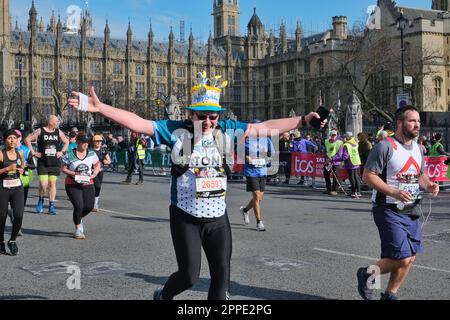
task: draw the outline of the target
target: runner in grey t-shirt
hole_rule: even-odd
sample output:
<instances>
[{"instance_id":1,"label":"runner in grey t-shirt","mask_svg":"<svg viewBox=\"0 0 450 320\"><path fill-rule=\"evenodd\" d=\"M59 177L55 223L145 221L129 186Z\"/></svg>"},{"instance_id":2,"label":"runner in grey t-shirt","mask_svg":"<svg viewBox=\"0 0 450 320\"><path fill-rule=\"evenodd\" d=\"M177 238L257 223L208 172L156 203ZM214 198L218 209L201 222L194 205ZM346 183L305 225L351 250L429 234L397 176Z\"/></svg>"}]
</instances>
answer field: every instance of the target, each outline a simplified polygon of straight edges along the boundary
<instances>
[{"instance_id":1,"label":"runner in grey t-shirt","mask_svg":"<svg viewBox=\"0 0 450 320\"><path fill-rule=\"evenodd\" d=\"M383 174L386 169L388 163L391 159L393 155L394 151L393 146L390 142L390 140L384 140L375 145L375 146L370 153L364 168L365 170L373 172L378 174L383 181L386 182L386 178ZM376 199L377 200L373 201L374 206L382 204L386 204L386 195L378 192L374 189L374 193L376 194ZM394 139L396 143L401 145L404 148L412 151L412 145L403 144L398 140L394 137L391 138ZM423 158L422 161L419 165L420 165L420 172L421 174L425 173L425 162ZM422 150L421 152L423 157Z\"/></svg>"},{"instance_id":2,"label":"runner in grey t-shirt","mask_svg":"<svg viewBox=\"0 0 450 320\"><path fill-rule=\"evenodd\" d=\"M390 137L376 145L370 154L365 166L363 180L375 190L372 198L373 206L373 217L379 232L381 243L381 259L371 266L359 268L357 273L358 285L358 292L364 300L372 300L376 297L373 283L367 283L374 279L371 275L379 276L390 272L390 279L385 293L381 294L381 300L397 300L397 292L408 274L417 254L423 251L421 240L422 236L418 217L413 214L414 206L418 200L419 189L422 188L436 196L439 192L438 185L430 180L425 172L423 155L417 143L413 141L419 135L420 127L420 117L417 109L410 106L398 110L396 114L396 123L397 129L394 137Z\"/></svg>"}]
</instances>

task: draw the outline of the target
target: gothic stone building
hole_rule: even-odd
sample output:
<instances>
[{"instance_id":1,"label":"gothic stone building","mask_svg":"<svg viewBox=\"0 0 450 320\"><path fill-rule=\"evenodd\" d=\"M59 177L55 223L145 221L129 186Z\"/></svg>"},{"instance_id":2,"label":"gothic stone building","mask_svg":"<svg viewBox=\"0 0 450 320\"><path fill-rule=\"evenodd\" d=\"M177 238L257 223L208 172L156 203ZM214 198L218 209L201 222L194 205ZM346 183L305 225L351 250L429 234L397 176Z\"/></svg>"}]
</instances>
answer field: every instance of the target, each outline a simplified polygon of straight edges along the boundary
<instances>
[{"instance_id":1,"label":"gothic stone building","mask_svg":"<svg viewBox=\"0 0 450 320\"><path fill-rule=\"evenodd\" d=\"M406 64L410 56L417 56L422 57L421 66L423 77L419 87L415 87L416 98L415 103L423 112L448 112L450 103L450 2L446 0L432 0L431 10L412 8L397 6L394 0L377 0L381 13L381 29L392 36L394 42L398 43L398 51L400 51L400 33L398 29L398 18L401 12L407 20L404 32L404 47ZM399 64L398 69L391 70L390 77L387 82L390 87L401 86L401 70ZM400 92L395 90L389 94ZM413 50L418 52L408 52Z\"/></svg>"},{"instance_id":2,"label":"gothic stone building","mask_svg":"<svg viewBox=\"0 0 450 320\"><path fill-rule=\"evenodd\" d=\"M32 114L38 119L63 107L68 94L72 89L87 92L90 85L94 85L101 99L115 106L131 110L145 117L156 118L163 116L161 105L172 96L176 96L182 105L190 103L190 92L198 72L206 70L209 76L221 75L231 83L224 91L223 106L241 120L277 118L288 116L293 113L302 114L315 109L320 95L325 105L336 105L339 94L343 101L352 94L348 81L337 73L336 58L345 53L347 41L352 41L349 35L346 16L337 16L332 19L333 28L305 38L301 24L297 24L295 37L289 37L283 22L277 32L266 30L255 10L247 26L247 35L239 35L239 0L213 0L214 36L210 35L206 44L197 43L191 30L188 43L177 42L171 29L168 42L156 42L150 26L147 41L134 40L130 23L125 39L111 39L107 21L102 37L92 35L89 12L84 13L79 34L67 34L60 19L53 16L48 27L44 30L42 18L39 23L34 0L31 5L27 30L21 30L16 24L13 28L10 16L10 0L0 0L0 81L3 87L2 94L3 120L12 117L4 112L15 114L16 119L23 119L22 109L15 89L20 87L22 104L32 107ZM450 35L450 19L447 0L435 1L432 10L403 9L412 25L406 32L406 37L425 42L429 41L447 51ZM439 75L425 81L426 86L433 88L434 96L423 94L419 106L431 111L447 111L450 98L450 73L448 53L435 67ZM392 0L378 0L382 15L382 24L391 28L394 36L399 36L394 26L398 8ZM60 111L64 121L75 121L79 115L65 109ZM395 87L386 104L395 105ZM15 105L16 109L8 109L8 105Z\"/></svg>"}]
</instances>

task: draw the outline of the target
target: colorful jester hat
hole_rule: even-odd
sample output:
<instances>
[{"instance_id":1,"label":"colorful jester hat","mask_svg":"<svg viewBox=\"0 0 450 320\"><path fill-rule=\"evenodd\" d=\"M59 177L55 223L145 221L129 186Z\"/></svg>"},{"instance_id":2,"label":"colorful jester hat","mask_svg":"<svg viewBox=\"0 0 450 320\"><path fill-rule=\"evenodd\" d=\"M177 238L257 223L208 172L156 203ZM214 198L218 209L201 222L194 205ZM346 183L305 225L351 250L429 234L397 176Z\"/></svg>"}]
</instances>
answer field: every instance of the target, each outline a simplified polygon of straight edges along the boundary
<instances>
[{"instance_id":1,"label":"colorful jester hat","mask_svg":"<svg viewBox=\"0 0 450 320\"><path fill-rule=\"evenodd\" d=\"M207 78L206 70L198 74L198 80L200 83L199 85L192 88L192 104L185 109L196 111L204 111L223 112L225 109L220 106L219 102L222 89L226 87L228 83L227 81L223 81L220 85L218 85L219 81L223 76L215 76L212 80Z\"/></svg>"}]
</instances>

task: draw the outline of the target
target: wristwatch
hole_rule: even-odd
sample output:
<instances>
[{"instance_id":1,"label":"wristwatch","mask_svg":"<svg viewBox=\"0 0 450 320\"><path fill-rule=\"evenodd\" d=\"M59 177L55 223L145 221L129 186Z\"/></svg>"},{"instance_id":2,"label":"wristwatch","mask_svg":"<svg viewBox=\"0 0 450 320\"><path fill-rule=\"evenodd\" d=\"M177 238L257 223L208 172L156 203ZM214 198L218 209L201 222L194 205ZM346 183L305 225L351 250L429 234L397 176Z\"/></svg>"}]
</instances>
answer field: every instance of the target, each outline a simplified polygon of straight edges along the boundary
<instances>
[{"instance_id":1,"label":"wristwatch","mask_svg":"<svg viewBox=\"0 0 450 320\"><path fill-rule=\"evenodd\" d=\"M307 125L308 125L306 120L304 116L303 117L302 115L301 120L302 127L307 127Z\"/></svg>"}]
</instances>

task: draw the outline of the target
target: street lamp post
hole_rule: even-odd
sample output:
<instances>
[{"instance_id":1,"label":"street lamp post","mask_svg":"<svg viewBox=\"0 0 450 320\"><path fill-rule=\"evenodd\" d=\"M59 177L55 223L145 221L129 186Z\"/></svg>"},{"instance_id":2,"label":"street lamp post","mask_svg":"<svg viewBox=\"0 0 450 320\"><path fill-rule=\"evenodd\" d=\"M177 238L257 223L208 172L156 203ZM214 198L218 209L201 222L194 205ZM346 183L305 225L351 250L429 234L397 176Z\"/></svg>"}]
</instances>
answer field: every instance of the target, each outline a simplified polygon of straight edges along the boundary
<instances>
[{"instance_id":1,"label":"street lamp post","mask_svg":"<svg viewBox=\"0 0 450 320\"><path fill-rule=\"evenodd\" d=\"M405 81L404 60L404 54L405 50L404 45L404 31L406 28L409 22L409 20L405 18L403 14L403 10L400 10L400 14L398 18L397 19L397 27L399 31L400 29L401 39L401 64L402 80L401 78L402 84L402 88L404 92L405 90Z\"/></svg>"}]
</instances>

